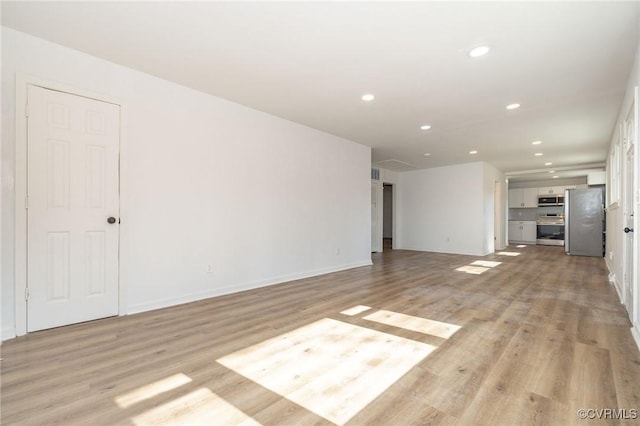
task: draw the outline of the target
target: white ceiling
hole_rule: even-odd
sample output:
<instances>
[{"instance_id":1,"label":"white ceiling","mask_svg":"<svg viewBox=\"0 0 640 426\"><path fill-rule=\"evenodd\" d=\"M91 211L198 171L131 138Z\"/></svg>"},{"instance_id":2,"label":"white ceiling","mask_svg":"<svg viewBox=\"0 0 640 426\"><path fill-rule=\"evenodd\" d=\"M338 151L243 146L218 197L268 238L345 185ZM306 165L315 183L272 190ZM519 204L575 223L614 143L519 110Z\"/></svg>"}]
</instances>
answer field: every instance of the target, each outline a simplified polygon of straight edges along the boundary
<instances>
[{"instance_id":1,"label":"white ceiling","mask_svg":"<svg viewBox=\"0 0 640 426\"><path fill-rule=\"evenodd\" d=\"M579 168L597 169L603 165L639 39L640 8L637 2L267 2L1 2L3 25L142 71L373 147L372 161L399 160L395 164L424 168L485 160L505 172L536 170L546 173L545 162L551 162L562 178ZM468 49L484 43L492 47L488 56L472 59L467 55ZM365 93L374 93L377 99L367 104L359 98ZM510 112L504 106L515 101L523 106ZM517 173L514 180L531 179L527 174ZM427 123L433 128L424 132L418 126ZM543 140L541 145L531 146L533 140Z\"/></svg>"}]
</instances>

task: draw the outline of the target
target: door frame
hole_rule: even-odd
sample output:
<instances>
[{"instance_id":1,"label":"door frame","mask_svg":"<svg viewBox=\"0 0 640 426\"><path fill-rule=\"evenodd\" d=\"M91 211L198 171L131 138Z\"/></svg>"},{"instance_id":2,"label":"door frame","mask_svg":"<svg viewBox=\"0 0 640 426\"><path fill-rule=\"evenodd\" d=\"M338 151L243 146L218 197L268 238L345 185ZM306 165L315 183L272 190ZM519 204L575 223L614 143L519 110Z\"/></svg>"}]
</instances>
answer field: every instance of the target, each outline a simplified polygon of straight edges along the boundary
<instances>
[{"instance_id":1,"label":"door frame","mask_svg":"<svg viewBox=\"0 0 640 426\"><path fill-rule=\"evenodd\" d=\"M26 115L28 86L31 85L117 105L120 107L120 127L119 131L120 145L119 176L120 210L120 218L127 217L128 205L123 195L127 193L126 182L128 181L125 175L127 169L126 140L126 106L121 100L111 96L92 92L30 75L18 73L16 77L15 120L15 192L14 255L14 322L16 336L21 336L27 334L27 302L26 298L27 280L27 214L26 210L27 184L27 122ZM127 280L127 260L126 220L120 224L119 231L118 276L119 316L125 315L125 292Z\"/></svg>"},{"instance_id":2,"label":"door frame","mask_svg":"<svg viewBox=\"0 0 640 426\"><path fill-rule=\"evenodd\" d=\"M375 190L376 196L376 203L375 210L377 218L375 226L375 234L371 231L371 253L383 252L383 221L383 185L382 180L371 180L372 190Z\"/></svg>"},{"instance_id":3,"label":"door frame","mask_svg":"<svg viewBox=\"0 0 640 426\"><path fill-rule=\"evenodd\" d=\"M384 225L386 217L384 213L384 203L386 198L384 189L386 185L391 187L391 220L392 250L395 249L396 229L396 200L395 202L396 196L395 192L396 185L395 183L387 182L382 181L382 186L383 199L382 218L383 228L382 233L383 241L382 248L384 252Z\"/></svg>"}]
</instances>

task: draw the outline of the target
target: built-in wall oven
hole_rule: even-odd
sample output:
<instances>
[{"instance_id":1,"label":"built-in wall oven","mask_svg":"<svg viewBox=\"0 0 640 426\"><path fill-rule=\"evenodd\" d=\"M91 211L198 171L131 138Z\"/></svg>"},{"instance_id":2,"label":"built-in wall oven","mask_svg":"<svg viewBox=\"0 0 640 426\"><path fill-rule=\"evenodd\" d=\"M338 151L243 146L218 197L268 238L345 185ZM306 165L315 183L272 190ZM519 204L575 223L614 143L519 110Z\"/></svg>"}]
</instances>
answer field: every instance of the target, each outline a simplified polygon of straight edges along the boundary
<instances>
[{"instance_id":1,"label":"built-in wall oven","mask_svg":"<svg viewBox=\"0 0 640 426\"><path fill-rule=\"evenodd\" d=\"M542 245L547 245L564 246L565 228L563 215L555 214L540 215L537 220L537 244Z\"/></svg>"}]
</instances>

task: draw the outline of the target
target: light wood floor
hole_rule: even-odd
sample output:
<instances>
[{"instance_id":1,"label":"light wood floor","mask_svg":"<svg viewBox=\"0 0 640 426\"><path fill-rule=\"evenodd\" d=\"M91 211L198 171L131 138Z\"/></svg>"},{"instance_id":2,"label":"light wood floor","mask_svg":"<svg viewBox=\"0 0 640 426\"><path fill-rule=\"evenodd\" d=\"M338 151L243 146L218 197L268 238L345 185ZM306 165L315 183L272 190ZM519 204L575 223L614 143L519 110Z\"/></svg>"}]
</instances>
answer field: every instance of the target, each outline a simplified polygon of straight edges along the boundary
<instances>
[{"instance_id":1,"label":"light wood floor","mask_svg":"<svg viewBox=\"0 0 640 426\"><path fill-rule=\"evenodd\" d=\"M6 342L1 346L1 424L49 425L174 424L331 424L330 420L351 425L499 424L638 424L639 420L579 420L577 409L625 409L627 418L640 408L640 354L632 339L626 315L608 281L604 259L563 255L561 247L508 247L520 256L495 255L478 257L389 250L373 256L375 265L131 316L106 319L32 334ZM479 275L455 270L477 260L502 262ZM371 309L352 315L340 313L359 304ZM324 383L327 387L313 393L308 390Z\"/></svg>"}]
</instances>

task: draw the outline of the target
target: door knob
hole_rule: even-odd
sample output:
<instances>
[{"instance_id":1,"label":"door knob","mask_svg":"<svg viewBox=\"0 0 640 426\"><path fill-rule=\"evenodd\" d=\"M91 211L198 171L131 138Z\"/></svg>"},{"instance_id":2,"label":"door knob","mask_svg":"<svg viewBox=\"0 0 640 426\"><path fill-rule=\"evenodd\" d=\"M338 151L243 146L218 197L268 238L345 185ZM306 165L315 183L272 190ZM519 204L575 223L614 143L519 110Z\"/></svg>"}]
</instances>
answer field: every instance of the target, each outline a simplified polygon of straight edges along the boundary
<instances>
[{"instance_id":1,"label":"door knob","mask_svg":"<svg viewBox=\"0 0 640 426\"><path fill-rule=\"evenodd\" d=\"M116 223L116 218L114 217L109 217L107 220L107 221L109 224L113 224Z\"/></svg>"},{"instance_id":2,"label":"door knob","mask_svg":"<svg viewBox=\"0 0 640 426\"><path fill-rule=\"evenodd\" d=\"M633 232L634 231L633 228L625 227L624 230L625 233Z\"/></svg>"}]
</instances>

